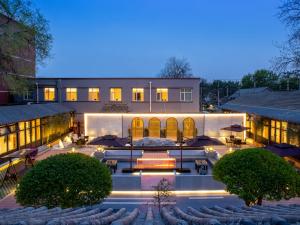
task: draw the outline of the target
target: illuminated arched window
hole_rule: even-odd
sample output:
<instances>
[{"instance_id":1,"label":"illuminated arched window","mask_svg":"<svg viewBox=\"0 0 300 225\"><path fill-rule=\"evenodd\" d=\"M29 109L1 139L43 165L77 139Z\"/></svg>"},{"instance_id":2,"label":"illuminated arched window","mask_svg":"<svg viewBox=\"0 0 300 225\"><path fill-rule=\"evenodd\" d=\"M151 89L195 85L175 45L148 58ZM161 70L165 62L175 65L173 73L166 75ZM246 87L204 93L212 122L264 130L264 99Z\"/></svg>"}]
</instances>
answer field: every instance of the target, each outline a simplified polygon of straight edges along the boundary
<instances>
[{"instance_id":1,"label":"illuminated arched window","mask_svg":"<svg viewBox=\"0 0 300 225\"><path fill-rule=\"evenodd\" d=\"M133 140L143 139L141 138L143 138L144 128L144 124L142 119L140 118L134 118L132 121L132 136Z\"/></svg>"},{"instance_id":2,"label":"illuminated arched window","mask_svg":"<svg viewBox=\"0 0 300 225\"><path fill-rule=\"evenodd\" d=\"M149 121L148 129L149 131L149 137L158 138L160 138L160 120L157 118L151 118Z\"/></svg>"},{"instance_id":3,"label":"illuminated arched window","mask_svg":"<svg viewBox=\"0 0 300 225\"><path fill-rule=\"evenodd\" d=\"M173 118L168 118L166 121L166 138L176 141L177 141L178 124L177 120L176 119L172 117Z\"/></svg>"},{"instance_id":4,"label":"illuminated arched window","mask_svg":"<svg viewBox=\"0 0 300 225\"><path fill-rule=\"evenodd\" d=\"M195 134L195 123L193 119L189 117L183 120L183 138L185 139L190 138L194 138Z\"/></svg>"}]
</instances>

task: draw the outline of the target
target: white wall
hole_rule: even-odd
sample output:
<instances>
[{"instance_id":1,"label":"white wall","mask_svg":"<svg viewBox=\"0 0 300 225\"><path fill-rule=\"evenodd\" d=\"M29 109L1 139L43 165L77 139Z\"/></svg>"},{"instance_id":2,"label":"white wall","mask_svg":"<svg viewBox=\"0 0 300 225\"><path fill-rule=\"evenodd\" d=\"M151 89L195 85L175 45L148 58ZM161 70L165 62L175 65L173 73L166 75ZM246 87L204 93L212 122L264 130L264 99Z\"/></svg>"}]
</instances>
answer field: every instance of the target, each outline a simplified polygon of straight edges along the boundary
<instances>
[{"instance_id":1,"label":"white wall","mask_svg":"<svg viewBox=\"0 0 300 225\"><path fill-rule=\"evenodd\" d=\"M228 114L199 114L147 114L135 114L129 113L125 114L111 113L113 114L105 113L85 113L84 116L85 136L86 135L90 136L91 138L105 135L110 134L116 135L122 137L128 137L128 130L131 126L131 122L133 118L138 117L142 118L144 122L144 127L148 127L148 122L151 118L155 117L161 120L161 129L165 128L166 124L166 120L171 117L177 118L178 123L178 127L181 131L183 127L183 120L188 117L193 118L198 132L197 135L205 135L215 137L219 137L228 136L228 132L219 130L222 128L233 124L237 124L244 125L246 115L242 113ZM243 132L239 135L243 136Z\"/></svg>"}]
</instances>

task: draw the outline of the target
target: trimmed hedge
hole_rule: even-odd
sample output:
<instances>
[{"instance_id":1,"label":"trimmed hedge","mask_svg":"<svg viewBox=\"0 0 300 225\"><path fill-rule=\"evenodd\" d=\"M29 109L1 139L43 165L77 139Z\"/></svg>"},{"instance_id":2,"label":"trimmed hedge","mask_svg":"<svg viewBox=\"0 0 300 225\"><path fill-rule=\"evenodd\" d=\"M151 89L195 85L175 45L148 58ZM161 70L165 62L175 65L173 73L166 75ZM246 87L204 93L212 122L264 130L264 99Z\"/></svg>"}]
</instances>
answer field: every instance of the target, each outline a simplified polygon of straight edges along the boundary
<instances>
[{"instance_id":1,"label":"trimmed hedge","mask_svg":"<svg viewBox=\"0 0 300 225\"><path fill-rule=\"evenodd\" d=\"M63 208L74 207L99 203L107 196L109 195L112 189L112 181L110 172L107 167L96 159L80 153L69 153L67 154L61 154L50 157L37 163L31 170L26 173L19 183L16 190L16 196L17 202L24 206L32 206L36 207L40 206L55 207L59 206Z\"/></svg>"}]
</instances>

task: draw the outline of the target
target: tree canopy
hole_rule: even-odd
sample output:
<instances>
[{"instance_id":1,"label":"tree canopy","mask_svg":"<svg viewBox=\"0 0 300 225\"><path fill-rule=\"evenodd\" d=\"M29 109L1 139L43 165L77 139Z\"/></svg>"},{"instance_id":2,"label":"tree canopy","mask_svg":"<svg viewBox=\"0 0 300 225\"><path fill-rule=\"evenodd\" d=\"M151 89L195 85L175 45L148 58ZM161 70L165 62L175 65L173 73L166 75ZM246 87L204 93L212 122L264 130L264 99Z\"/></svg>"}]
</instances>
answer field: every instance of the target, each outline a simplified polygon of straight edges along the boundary
<instances>
[{"instance_id":1,"label":"tree canopy","mask_svg":"<svg viewBox=\"0 0 300 225\"><path fill-rule=\"evenodd\" d=\"M164 67L161 71L159 75L162 78L188 78L193 77L192 72L191 66L190 65L185 58L179 59L175 57L170 57L167 61Z\"/></svg>"},{"instance_id":2,"label":"tree canopy","mask_svg":"<svg viewBox=\"0 0 300 225\"><path fill-rule=\"evenodd\" d=\"M223 182L226 186L227 191L237 195L245 201L246 205L262 204L262 200L274 200L289 199L300 195L300 177L292 166L283 159L267 150L258 148L239 150L224 156L216 163L213 169L213 177L217 180Z\"/></svg>"},{"instance_id":3,"label":"tree canopy","mask_svg":"<svg viewBox=\"0 0 300 225\"><path fill-rule=\"evenodd\" d=\"M17 202L24 206L32 206L37 207L41 206L54 207L62 207L64 208L95 204L101 202L105 197L109 195L112 189L112 181L110 172L107 167L96 159L80 153L69 153L67 154L61 154L53 156L39 162L23 176L16 189L16 196Z\"/></svg>"},{"instance_id":4,"label":"tree canopy","mask_svg":"<svg viewBox=\"0 0 300 225\"><path fill-rule=\"evenodd\" d=\"M280 57L275 58L274 65L275 70L279 72L284 72L288 71L298 75L299 77L300 65L300 4L299 0L285 0L279 8L279 11L278 15L280 19L286 26L289 30L288 40L280 46Z\"/></svg>"},{"instance_id":5,"label":"tree canopy","mask_svg":"<svg viewBox=\"0 0 300 225\"><path fill-rule=\"evenodd\" d=\"M27 77L31 77L34 73L36 64L35 59L39 65L40 64L44 63L45 59L49 57L52 43L52 36L49 32L49 28L48 23L39 10L34 8L30 0L0 0L0 71L1 75L10 74L10 76L4 76L4 81L12 92L16 94L23 94L23 92L28 90L32 84L31 79L28 80ZM19 62L20 60L16 60L16 56L20 58L32 59L32 62L26 61Z\"/></svg>"},{"instance_id":6,"label":"tree canopy","mask_svg":"<svg viewBox=\"0 0 300 225\"><path fill-rule=\"evenodd\" d=\"M253 74L248 74L242 77L241 84L242 88L265 87L268 87L275 90L278 85L279 76L271 71L263 69L255 71Z\"/></svg>"}]
</instances>

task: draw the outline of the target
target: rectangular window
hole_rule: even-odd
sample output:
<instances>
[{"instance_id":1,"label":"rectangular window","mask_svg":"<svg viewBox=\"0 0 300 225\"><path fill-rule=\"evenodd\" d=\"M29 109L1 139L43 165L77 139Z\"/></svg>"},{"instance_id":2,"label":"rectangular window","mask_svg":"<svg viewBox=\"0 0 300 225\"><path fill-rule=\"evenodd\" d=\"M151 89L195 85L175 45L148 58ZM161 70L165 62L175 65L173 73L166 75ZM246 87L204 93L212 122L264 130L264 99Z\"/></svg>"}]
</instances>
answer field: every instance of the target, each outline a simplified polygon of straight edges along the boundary
<instances>
[{"instance_id":1,"label":"rectangular window","mask_svg":"<svg viewBox=\"0 0 300 225\"><path fill-rule=\"evenodd\" d=\"M180 91L180 101L185 102L191 102L192 100L192 88L181 88Z\"/></svg>"},{"instance_id":2,"label":"rectangular window","mask_svg":"<svg viewBox=\"0 0 300 225\"><path fill-rule=\"evenodd\" d=\"M19 143L20 147L26 146L25 145L25 131L23 130L19 132Z\"/></svg>"},{"instance_id":3,"label":"rectangular window","mask_svg":"<svg viewBox=\"0 0 300 225\"><path fill-rule=\"evenodd\" d=\"M99 101L100 99L100 93L99 88L89 88L89 101Z\"/></svg>"},{"instance_id":4,"label":"rectangular window","mask_svg":"<svg viewBox=\"0 0 300 225\"><path fill-rule=\"evenodd\" d=\"M110 88L110 101L122 101L122 89L120 88Z\"/></svg>"},{"instance_id":5,"label":"rectangular window","mask_svg":"<svg viewBox=\"0 0 300 225\"><path fill-rule=\"evenodd\" d=\"M77 101L77 88L66 88L66 101Z\"/></svg>"},{"instance_id":6,"label":"rectangular window","mask_svg":"<svg viewBox=\"0 0 300 225\"><path fill-rule=\"evenodd\" d=\"M132 101L136 101L140 102L144 101L144 89L142 88L133 88L132 91Z\"/></svg>"},{"instance_id":7,"label":"rectangular window","mask_svg":"<svg viewBox=\"0 0 300 225\"><path fill-rule=\"evenodd\" d=\"M276 121L272 120L271 121L271 140L272 142L276 142Z\"/></svg>"},{"instance_id":8,"label":"rectangular window","mask_svg":"<svg viewBox=\"0 0 300 225\"><path fill-rule=\"evenodd\" d=\"M157 88L156 91L156 100L159 101L168 101L168 89L166 88Z\"/></svg>"},{"instance_id":9,"label":"rectangular window","mask_svg":"<svg viewBox=\"0 0 300 225\"><path fill-rule=\"evenodd\" d=\"M55 101L55 88L44 88L44 101Z\"/></svg>"},{"instance_id":10,"label":"rectangular window","mask_svg":"<svg viewBox=\"0 0 300 225\"><path fill-rule=\"evenodd\" d=\"M16 150L17 148L17 137L16 133L11 133L13 134L9 134L8 137L8 143L9 151Z\"/></svg>"},{"instance_id":11,"label":"rectangular window","mask_svg":"<svg viewBox=\"0 0 300 225\"><path fill-rule=\"evenodd\" d=\"M265 140L265 141L269 140L269 121L265 120L263 122L263 131L262 136Z\"/></svg>"},{"instance_id":12,"label":"rectangular window","mask_svg":"<svg viewBox=\"0 0 300 225\"><path fill-rule=\"evenodd\" d=\"M287 136L287 122L282 121L281 124L281 143L288 143Z\"/></svg>"},{"instance_id":13,"label":"rectangular window","mask_svg":"<svg viewBox=\"0 0 300 225\"><path fill-rule=\"evenodd\" d=\"M33 93L30 91L24 91L23 94L23 100L25 101L29 101L33 100Z\"/></svg>"},{"instance_id":14,"label":"rectangular window","mask_svg":"<svg viewBox=\"0 0 300 225\"><path fill-rule=\"evenodd\" d=\"M7 136L0 136L0 154L6 153L7 151Z\"/></svg>"}]
</instances>

